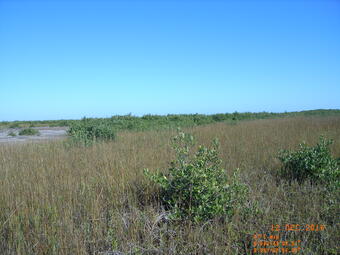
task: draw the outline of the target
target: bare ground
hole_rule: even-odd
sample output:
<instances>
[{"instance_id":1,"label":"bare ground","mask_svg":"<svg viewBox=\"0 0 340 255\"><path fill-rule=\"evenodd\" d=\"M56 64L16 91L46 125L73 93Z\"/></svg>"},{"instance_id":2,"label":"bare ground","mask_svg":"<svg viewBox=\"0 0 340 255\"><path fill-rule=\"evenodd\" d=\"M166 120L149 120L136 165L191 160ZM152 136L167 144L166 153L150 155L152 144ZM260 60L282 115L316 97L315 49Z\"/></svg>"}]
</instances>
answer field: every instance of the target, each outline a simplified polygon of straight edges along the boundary
<instances>
[{"instance_id":1,"label":"bare ground","mask_svg":"<svg viewBox=\"0 0 340 255\"><path fill-rule=\"evenodd\" d=\"M35 129L39 131L40 135L26 136L18 135L21 129L19 128L12 128L4 129L0 130L0 143L15 143L19 142L20 143L30 141L36 141L49 140L65 138L66 137L67 127L33 127L33 129ZM11 136L8 134L12 132L16 134L16 136Z\"/></svg>"}]
</instances>

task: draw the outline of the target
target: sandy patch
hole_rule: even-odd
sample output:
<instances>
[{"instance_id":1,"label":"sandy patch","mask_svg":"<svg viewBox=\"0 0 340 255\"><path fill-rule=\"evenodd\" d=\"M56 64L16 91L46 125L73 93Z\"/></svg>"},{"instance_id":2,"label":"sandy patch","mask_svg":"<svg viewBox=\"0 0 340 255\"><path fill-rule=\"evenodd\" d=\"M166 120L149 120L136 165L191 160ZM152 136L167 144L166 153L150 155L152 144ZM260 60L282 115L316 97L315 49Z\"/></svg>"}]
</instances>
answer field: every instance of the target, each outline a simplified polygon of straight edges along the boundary
<instances>
[{"instance_id":1,"label":"sandy patch","mask_svg":"<svg viewBox=\"0 0 340 255\"><path fill-rule=\"evenodd\" d=\"M14 128L4 129L0 130L0 143L24 142L29 141L49 140L65 138L67 135L67 127L34 127L33 129L39 130L40 134L41 135L27 136L22 136L18 135L21 129L19 128ZM16 136L10 136L9 133L12 132L16 134Z\"/></svg>"}]
</instances>

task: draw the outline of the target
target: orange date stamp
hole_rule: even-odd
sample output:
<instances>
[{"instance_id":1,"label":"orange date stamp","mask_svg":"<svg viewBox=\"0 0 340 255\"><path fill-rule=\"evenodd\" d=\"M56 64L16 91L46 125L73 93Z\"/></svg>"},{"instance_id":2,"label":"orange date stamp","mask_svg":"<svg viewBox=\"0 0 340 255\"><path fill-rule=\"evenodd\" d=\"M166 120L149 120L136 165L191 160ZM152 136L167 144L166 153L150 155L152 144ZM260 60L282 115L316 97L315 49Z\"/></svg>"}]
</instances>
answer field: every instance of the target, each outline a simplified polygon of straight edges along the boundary
<instances>
[{"instance_id":1,"label":"orange date stamp","mask_svg":"<svg viewBox=\"0 0 340 255\"><path fill-rule=\"evenodd\" d=\"M272 225L271 230L274 231L280 232L281 231L324 231L326 228L326 226L322 224L307 224L303 225L297 224L286 224L285 226L277 225Z\"/></svg>"},{"instance_id":2,"label":"orange date stamp","mask_svg":"<svg viewBox=\"0 0 340 255\"><path fill-rule=\"evenodd\" d=\"M301 240L282 240L280 236L279 232L303 231L309 232L312 231L316 232L319 231L325 231L327 226L320 224L307 224L303 225L297 224L286 224L284 225L271 225L271 232L278 232L274 234L254 234L252 242L252 250L253 254L296 254L302 251L301 244Z\"/></svg>"}]
</instances>

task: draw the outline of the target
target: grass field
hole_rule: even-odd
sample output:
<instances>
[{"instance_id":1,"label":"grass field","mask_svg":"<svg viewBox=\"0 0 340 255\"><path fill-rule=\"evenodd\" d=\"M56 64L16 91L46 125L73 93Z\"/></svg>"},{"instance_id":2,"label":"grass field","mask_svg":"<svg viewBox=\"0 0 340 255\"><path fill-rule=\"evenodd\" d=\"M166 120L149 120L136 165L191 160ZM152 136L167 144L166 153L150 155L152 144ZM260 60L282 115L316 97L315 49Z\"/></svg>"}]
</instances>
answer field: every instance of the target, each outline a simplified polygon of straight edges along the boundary
<instances>
[{"instance_id":1,"label":"grass field","mask_svg":"<svg viewBox=\"0 0 340 255\"><path fill-rule=\"evenodd\" d=\"M114 141L97 143L87 147L73 146L63 141L55 141L15 145L9 144L0 146L0 254L186 254L253 254L253 234L279 235L280 240L299 242L294 247L301 249L298 254L339 254L339 191L329 192L323 185L314 185L308 182L301 184L278 179L277 172L282 166L277 158L279 149L295 149L301 141L305 141L311 145L316 143L320 135L333 139L335 143L330 147L335 158L340 158L340 117L315 115L233 122L225 121L183 129L195 136L198 144L208 145L215 136L220 140L220 157L227 172L231 173L234 169L239 168L242 181L248 186L250 192L246 205L257 205L258 210L246 216L237 213L228 221L222 221L217 218L198 224L188 221L171 221L166 218L167 213L160 203L158 188L144 176L143 169L147 168L153 171L158 169L167 170L175 155L170 145L171 138L177 133L173 130L119 131ZM288 224L298 224L302 227L308 225L325 226L325 230L311 231L272 231L272 225L280 225L283 229Z\"/></svg>"}]
</instances>

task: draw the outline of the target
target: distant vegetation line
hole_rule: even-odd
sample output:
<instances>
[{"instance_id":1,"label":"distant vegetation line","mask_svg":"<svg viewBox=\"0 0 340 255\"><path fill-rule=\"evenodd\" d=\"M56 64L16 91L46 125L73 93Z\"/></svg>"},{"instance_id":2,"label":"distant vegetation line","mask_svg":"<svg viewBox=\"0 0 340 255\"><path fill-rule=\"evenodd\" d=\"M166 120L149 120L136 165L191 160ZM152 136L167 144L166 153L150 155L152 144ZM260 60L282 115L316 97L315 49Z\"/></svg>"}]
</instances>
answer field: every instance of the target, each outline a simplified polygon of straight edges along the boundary
<instances>
[{"instance_id":1,"label":"distant vegetation line","mask_svg":"<svg viewBox=\"0 0 340 255\"><path fill-rule=\"evenodd\" d=\"M204 114L180 114L154 115L148 114L141 117L130 115L132 114L124 115L116 115L109 118L87 118L85 117L81 120L52 120L30 121L4 121L0 122L0 128L16 128L40 126L58 127L63 126L71 126L85 119L94 123L109 125L116 130L132 130L141 131L154 129L175 128L179 126L184 127L190 127L218 122L228 121L233 122L242 120L263 119L299 116L340 116L340 109L320 109L316 110L312 110L296 112L286 112L282 113L266 112L260 112L254 113L250 112L238 113L240 112L228 113L221 113L208 115Z\"/></svg>"}]
</instances>

